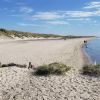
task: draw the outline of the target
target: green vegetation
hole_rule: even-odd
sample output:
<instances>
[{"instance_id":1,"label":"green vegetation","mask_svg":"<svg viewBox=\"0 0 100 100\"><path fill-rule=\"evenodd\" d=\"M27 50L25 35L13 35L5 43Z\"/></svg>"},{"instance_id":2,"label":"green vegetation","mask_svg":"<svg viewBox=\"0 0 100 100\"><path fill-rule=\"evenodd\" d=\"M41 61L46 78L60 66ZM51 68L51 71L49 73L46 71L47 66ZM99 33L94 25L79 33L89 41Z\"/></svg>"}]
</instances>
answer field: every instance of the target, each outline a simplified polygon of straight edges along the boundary
<instances>
[{"instance_id":1,"label":"green vegetation","mask_svg":"<svg viewBox=\"0 0 100 100\"><path fill-rule=\"evenodd\" d=\"M6 36L11 38L16 37L22 38L27 37L27 38L30 37L38 37L36 38L42 37L46 38L53 37L54 38L59 37L63 37L59 35L47 34L41 34L35 33L25 32L21 32L12 30L8 30L1 28L0 31L0 37L1 35Z\"/></svg>"},{"instance_id":2,"label":"green vegetation","mask_svg":"<svg viewBox=\"0 0 100 100\"><path fill-rule=\"evenodd\" d=\"M59 63L52 63L48 65L43 65L38 67L35 72L35 75L51 75L49 74L62 75L66 73L66 72L70 70L70 67L66 66L65 64Z\"/></svg>"},{"instance_id":3,"label":"green vegetation","mask_svg":"<svg viewBox=\"0 0 100 100\"><path fill-rule=\"evenodd\" d=\"M8 36L6 37L12 38L16 37L24 39L22 38L27 37L27 38L31 37L29 38L33 37L40 38L38 37L49 38L60 38L66 40L66 39L77 38L91 37L94 37L92 36L71 36L73 35L65 36L58 35L50 34L45 34L33 33L27 32L23 32L12 30L8 30L1 28L0 29L0 36L3 36L1 35L6 36Z\"/></svg>"},{"instance_id":4,"label":"green vegetation","mask_svg":"<svg viewBox=\"0 0 100 100\"><path fill-rule=\"evenodd\" d=\"M100 64L96 65L87 65L83 67L83 74L91 76L100 76Z\"/></svg>"}]
</instances>

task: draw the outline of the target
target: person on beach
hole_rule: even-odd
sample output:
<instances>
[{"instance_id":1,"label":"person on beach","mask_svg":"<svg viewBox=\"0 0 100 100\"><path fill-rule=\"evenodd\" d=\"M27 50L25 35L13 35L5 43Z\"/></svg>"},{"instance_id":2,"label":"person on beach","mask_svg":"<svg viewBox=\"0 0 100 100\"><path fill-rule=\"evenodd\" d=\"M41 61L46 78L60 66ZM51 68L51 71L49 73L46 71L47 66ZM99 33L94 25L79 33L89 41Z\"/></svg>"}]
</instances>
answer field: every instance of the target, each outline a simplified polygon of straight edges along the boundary
<instances>
[{"instance_id":1,"label":"person on beach","mask_svg":"<svg viewBox=\"0 0 100 100\"><path fill-rule=\"evenodd\" d=\"M87 40L84 40L85 47L87 48Z\"/></svg>"}]
</instances>

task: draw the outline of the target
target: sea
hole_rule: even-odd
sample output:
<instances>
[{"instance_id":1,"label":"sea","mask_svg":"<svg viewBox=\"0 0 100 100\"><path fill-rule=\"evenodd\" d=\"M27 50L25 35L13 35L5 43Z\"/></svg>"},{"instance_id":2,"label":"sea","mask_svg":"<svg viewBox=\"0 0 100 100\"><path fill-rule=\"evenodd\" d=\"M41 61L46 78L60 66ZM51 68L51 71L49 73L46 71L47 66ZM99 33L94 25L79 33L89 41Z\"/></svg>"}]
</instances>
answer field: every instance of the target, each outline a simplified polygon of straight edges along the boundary
<instances>
[{"instance_id":1,"label":"sea","mask_svg":"<svg viewBox=\"0 0 100 100\"><path fill-rule=\"evenodd\" d=\"M87 45L88 46L84 46L86 52L91 59L94 64L100 64L100 38L97 38L93 40L88 42Z\"/></svg>"}]
</instances>

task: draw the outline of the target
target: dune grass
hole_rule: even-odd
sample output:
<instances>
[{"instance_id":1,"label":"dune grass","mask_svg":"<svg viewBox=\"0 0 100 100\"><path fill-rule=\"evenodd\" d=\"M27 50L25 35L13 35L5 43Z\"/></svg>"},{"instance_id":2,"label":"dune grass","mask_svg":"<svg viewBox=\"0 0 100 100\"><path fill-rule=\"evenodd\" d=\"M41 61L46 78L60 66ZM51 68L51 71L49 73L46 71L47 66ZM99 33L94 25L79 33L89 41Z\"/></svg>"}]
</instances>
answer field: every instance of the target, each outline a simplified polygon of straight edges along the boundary
<instances>
[{"instance_id":1,"label":"dune grass","mask_svg":"<svg viewBox=\"0 0 100 100\"><path fill-rule=\"evenodd\" d=\"M62 75L66 73L66 72L70 70L70 67L65 65L66 64L58 63L54 62L56 63L52 63L47 65L43 65L38 67L35 72L35 75L41 75L39 76L48 75L52 75L50 74L55 75L53 74L58 75Z\"/></svg>"},{"instance_id":2,"label":"dune grass","mask_svg":"<svg viewBox=\"0 0 100 100\"><path fill-rule=\"evenodd\" d=\"M30 38L35 37L33 38L37 37L36 38L42 37L45 38L54 37L52 38L62 37L62 36L54 34L43 34L35 33L27 32L23 32L12 30L8 30L1 28L0 29L0 36L3 35L11 38L16 37L21 38L28 37L26 38L32 37Z\"/></svg>"},{"instance_id":3,"label":"dune grass","mask_svg":"<svg viewBox=\"0 0 100 100\"><path fill-rule=\"evenodd\" d=\"M100 64L96 64L98 65L88 65L84 66L82 71L84 75L95 76L100 76Z\"/></svg>"},{"instance_id":4,"label":"dune grass","mask_svg":"<svg viewBox=\"0 0 100 100\"><path fill-rule=\"evenodd\" d=\"M0 28L0 36L3 36L1 35L6 36L8 36L6 37L12 38L16 37L21 38L23 39L24 37L31 38L36 38L34 37L39 38L41 37L46 38L58 38L66 40L67 39L79 38L92 37L94 36L75 36L71 35L65 36L54 34L41 34L37 33L25 32L17 31L13 30L9 30L2 28Z\"/></svg>"}]
</instances>

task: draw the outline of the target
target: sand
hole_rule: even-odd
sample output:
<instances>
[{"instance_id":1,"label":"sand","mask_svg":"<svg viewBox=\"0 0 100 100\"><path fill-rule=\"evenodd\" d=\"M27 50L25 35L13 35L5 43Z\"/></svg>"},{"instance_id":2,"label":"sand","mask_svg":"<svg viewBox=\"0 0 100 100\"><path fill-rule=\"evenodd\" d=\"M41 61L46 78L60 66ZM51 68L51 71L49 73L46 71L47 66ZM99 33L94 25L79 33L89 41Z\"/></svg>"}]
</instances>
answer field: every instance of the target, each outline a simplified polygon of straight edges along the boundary
<instances>
[{"instance_id":1,"label":"sand","mask_svg":"<svg viewBox=\"0 0 100 100\"><path fill-rule=\"evenodd\" d=\"M71 66L71 70L63 76L57 76L53 75L46 77L43 76L41 77L33 75L34 70L30 70L26 68L19 68L15 67L7 68L0 68L0 100L100 100L100 78L96 78L87 76L83 76L80 72L81 69L84 64L89 63L89 61L83 53L82 50L83 41L86 40L86 39L82 38L84 39L79 39L59 40L43 40L35 41L29 40L31 41L23 40L8 40L0 41L0 61L3 63L10 63L12 62L22 64L27 64L31 61L34 66L37 67L40 65L44 64L48 64L54 62L61 62L69 66ZM87 38L88 41L89 39Z\"/></svg>"}]
</instances>

